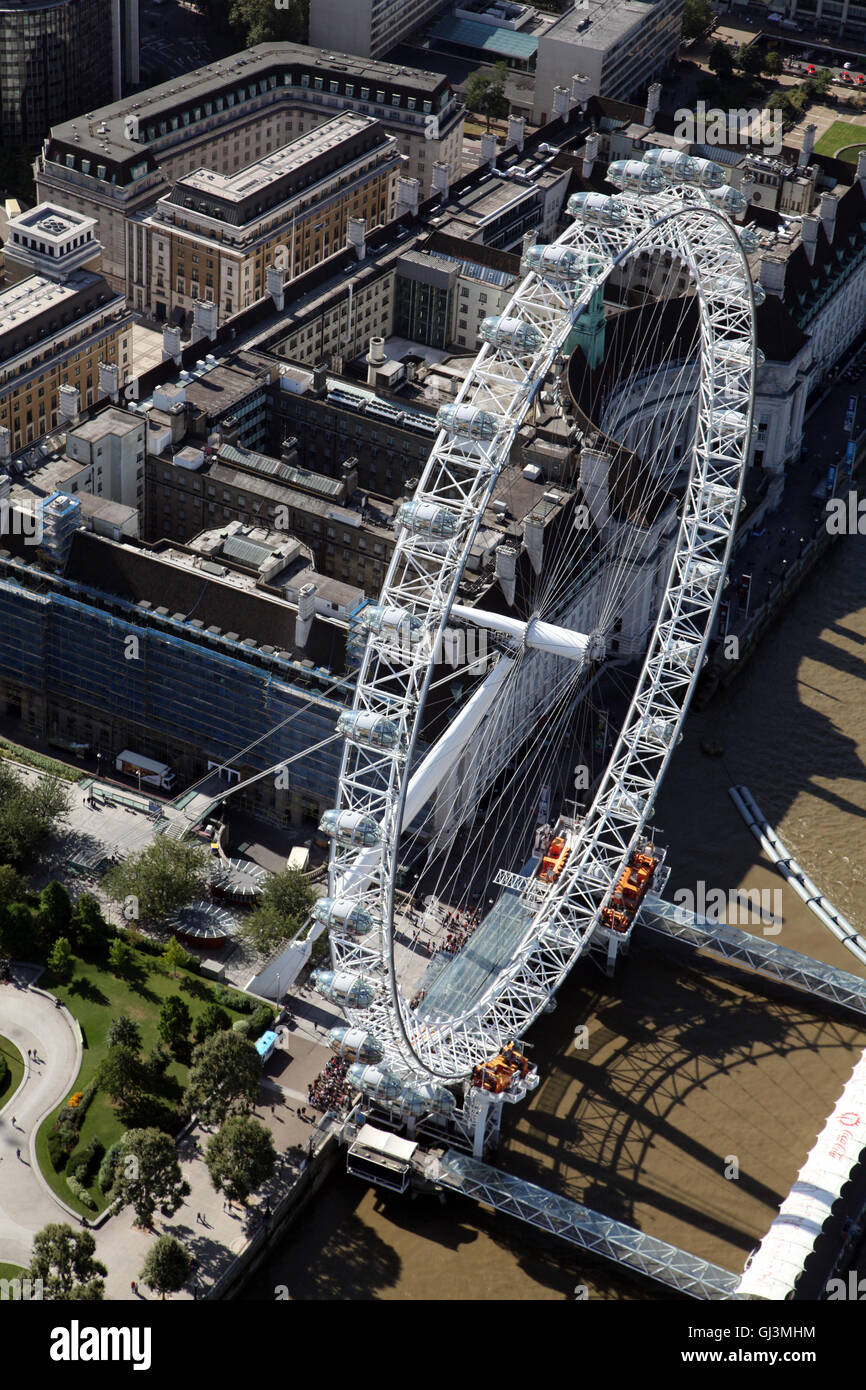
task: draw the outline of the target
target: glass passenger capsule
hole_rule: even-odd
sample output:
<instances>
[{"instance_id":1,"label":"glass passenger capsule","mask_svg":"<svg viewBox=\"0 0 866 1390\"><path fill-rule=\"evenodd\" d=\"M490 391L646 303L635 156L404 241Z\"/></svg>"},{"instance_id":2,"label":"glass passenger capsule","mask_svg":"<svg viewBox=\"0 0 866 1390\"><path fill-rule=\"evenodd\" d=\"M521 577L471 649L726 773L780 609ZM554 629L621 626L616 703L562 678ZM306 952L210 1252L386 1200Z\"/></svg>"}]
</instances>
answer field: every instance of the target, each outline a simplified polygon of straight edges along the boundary
<instances>
[{"instance_id":1,"label":"glass passenger capsule","mask_svg":"<svg viewBox=\"0 0 866 1390\"><path fill-rule=\"evenodd\" d=\"M436 540L446 540L454 536L459 528L459 518L454 512L433 502L420 500L412 500L402 504L396 517L397 524L405 526L411 533L423 539Z\"/></svg>"},{"instance_id":2,"label":"glass passenger capsule","mask_svg":"<svg viewBox=\"0 0 866 1390\"><path fill-rule=\"evenodd\" d=\"M374 713L361 711L346 711L338 718L336 730L351 742L373 747L389 749L395 747L399 740L399 730L395 723L383 716Z\"/></svg>"},{"instance_id":3,"label":"glass passenger capsule","mask_svg":"<svg viewBox=\"0 0 866 1390\"><path fill-rule=\"evenodd\" d=\"M313 918L327 927L333 926L355 936L367 935L373 929L375 922L371 913L352 898L342 898L322 897L317 900L312 909Z\"/></svg>"},{"instance_id":4,"label":"glass passenger capsule","mask_svg":"<svg viewBox=\"0 0 866 1390\"><path fill-rule=\"evenodd\" d=\"M326 1000L350 1007L362 1009L369 1007L374 997L374 990L368 982L350 972L319 969L313 971L311 977L314 987Z\"/></svg>"},{"instance_id":5,"label":"glass passenger capsule","mask_svg":"<svg viewBox=\"0 0 866 1390\"><path fill-rule=\"evenodd\" d=\"M732 217L738 217L744 215L748 207L748 200L739 190L727 185L705 190L707 199L715 206L727 213Z\"/></svg>"},{"instance_id":6,"label":"glass passenger capsule","mask_svg":"<svg viewBox=\"0 0 866 1390\"><path fill-rule=\"evenodd\" d=\"M626 214L624 209L614 196L593 192L578 192L570 197L567 204L568 214L574 218L593 223L612 225L619 225L625 221Z\"/></svg>"},{"instance_id":7,"label":"glass passenger capsule","mask_svg":"<svg viewBox=\"0 0 866 1390\"><path fill-rule=\"evenodd\" d=\"M747 254L751 254L757 250L759 245L759 235L757 230L753 225L749 225L737 228L737 232L740 242Z\"/></svg>"},{"instance_id":8,"label":"glass passenger capsule","mask_svg":"<svg viewBox=\"0 0 866 1390\"><path fill-rule=\"evenodd\" d=\"M420 641L423 635L424 625L422 620L404 609L382 604L371 604L362 609L357 618L358 625L371 632L389 637L396 637L399 641L414 644Z\"/></svg>"},{"instance_id":9,"label":"glass passenger capsule","mask_svg":"<svg viewBox=\"0 0 866 1390\"><path fill-rule=\"evenodd\" d=\"M444 430L452 434L472 440L484 441L491 440L506 426L504 421L490 413L469 405L449 404L440 407L437 413L437 424Z\"/></svg>"},{"instance_id":10,"label":"glass passenger capsule","mask_svg":"<svg viewBox=\"0 0 866 1390\"><path fill-rule=\"evenodd\" d=\"M521 353L534 354L544 344L544 335L537 327L516 317L507 317L493 316L484 319L479 330L479 339L493 346L507 348Z\"/></svg>"},{"instance_id":11,"label":"glass passenger capsule","mask_svg":"<svg viewBox=\"0 0 866 1390\"><path fill-rule=\"evenodd\" d=\"M331 809L323 814L319 828L342 845L360 845L369 847L377 845L381 838L381 830L374 818L359 812Z\"/></svg>"},{"instance_id":12,"label":"glass passenger capsule","mask_svg":"<svg viewBox=\"0 0 866 1390\"><path fill-rule=\"evenodd\" d=\"M380 1062L384 1054L384 1048L379 1040L362 1029L340 1026L332 1029L328 1035L328 1045L334 1053L352 1062L373 1063Z\"/></svg>"},{"instance_id":13,"label":"glass passenger capsule","mask_svg":"<svg viewBox=\"0 0 866 1390\"><path fill-rule=\"evenodd\" d=\"M642 192L659 192L665 185L665 180L662 174L650 164L637 160L622 160L612 162L608 168L607 175L608 181L621 188Z\"/></svg>"},{"instance_id":14,"label":"glass passenger capsule","mask_svg":"<svg viewBox=\"0 0 866 1390\"><path fill-rule=\"evenodd\" d=\"M403 1082L385 1069L369 1064L354 1063L348 1068L347 1081L364 1095L372 1099L391 1101L398 1097L403 1088Z\"/></svg>"},{"instance_id":15,"label":"glass passenger capsule","mask_svg":"<svg viewBox=\"0 0 866 1390\"><path fill-rule=\"evenodd\" d=\"M743 278L734 276L722 276L715 282L715 291L729 292L739 295L747 294L747 283ZM754 301L756 306L763 304L766 298L766 293L763 287L755 281L751 286L754 296Z\"/></svg>"},{"instance_id":16,"label":"glass passenger capsule","mask_svg":"<svg viewBox=\"0 0 866 1390\"><path fill-rule=\"evenodd\" d=\"M644 151L642 162L658 170L667 182L682 183L695 187L710 189L721 187L725 181L724 169L713 161L693 156L668 148L655 147Z\"/></svg>"},{"instance_id":17,"label":"glass passenger capsule","mask_svg":"<svg viewBox=\"0 0 866 1390\"><path fill-rule=\"evenodd\" d=\"M523 256L523 263L525 267L545 277L573 283L592 278L600 272L601 264L598 257L565 245L536 245L528 246Z\"/></svg>"}]
</instances>

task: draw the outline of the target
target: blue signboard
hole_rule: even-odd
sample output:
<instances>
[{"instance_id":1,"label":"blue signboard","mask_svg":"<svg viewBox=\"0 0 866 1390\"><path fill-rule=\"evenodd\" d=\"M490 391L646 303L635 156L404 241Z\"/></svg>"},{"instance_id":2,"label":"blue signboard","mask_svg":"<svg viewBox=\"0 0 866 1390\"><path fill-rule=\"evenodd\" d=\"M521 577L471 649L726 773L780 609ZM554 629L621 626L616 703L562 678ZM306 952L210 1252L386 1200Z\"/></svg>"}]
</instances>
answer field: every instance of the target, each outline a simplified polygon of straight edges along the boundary
<instances>
[{"instance_id":1,"label":"blue signboard","mask_svg":"<svg viewBox=\"0 0 866 1390\"><path fill-rule=\"evenodd\" d=\"M829 497L833 492L835 487L837 470L835 464L831 464L828 469L826 487L826 495Z\"/></svg>"},{"instance_id":2,"label":"blue signboard","mask_svg":"<svg viewBox=\"0 0 866 1390\"><path fill-rule=\"evenodd\" d=\"M845 469L847 476L851 476L853 469L855 454L855 444L852 439L847 445L845 459Z\"/></svg>"}]
</instances>

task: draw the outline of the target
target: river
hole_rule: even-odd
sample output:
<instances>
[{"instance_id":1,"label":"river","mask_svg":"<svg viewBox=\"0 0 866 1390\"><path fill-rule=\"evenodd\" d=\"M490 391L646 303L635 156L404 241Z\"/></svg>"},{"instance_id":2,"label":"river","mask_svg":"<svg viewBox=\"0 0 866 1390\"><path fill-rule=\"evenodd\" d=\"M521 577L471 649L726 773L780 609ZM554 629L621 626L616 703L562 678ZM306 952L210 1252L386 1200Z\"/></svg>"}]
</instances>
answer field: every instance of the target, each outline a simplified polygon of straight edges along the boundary
<instances>
[{"instance_id":1,"label":"river","mask_svg":"<svg viewBox=\"0 0 866 1390\"><path fill-rule=\"evenodd\" d=\"M866 1036L848 1023L779 997L765 1001L743 978L708 975L656 948L639 944L614 982L582 962L561 993L557 1012L532 1031L544 1079L530 1105L509 1114L500 1159L503 1165L734 1269L762 1234L848 1075ZM703 711L691 714L658 801L656 820L673 869L667 890L782 888L780 944L857 973L865 972L770 868L728 797L728 786L744 782L791 851L833 904L866 932L866 605L866 539L844 537L805 584L738 679ZM269 1299L282 1284L293 1299L562 1300L584 1287L590 1298L634 1300L659 1296L511 1221L456 1199L382 1197L342 1174L334 1179L247 1288L246 1298ZM583 1055L568 1045L574 1022L589 1022L590 1049ZM741 1179L728 1183L720 1169L731 1154L741 1163ZM713 759L700 753L701 740L722 744L725 754Z\"/></svg>"}]
</instances>

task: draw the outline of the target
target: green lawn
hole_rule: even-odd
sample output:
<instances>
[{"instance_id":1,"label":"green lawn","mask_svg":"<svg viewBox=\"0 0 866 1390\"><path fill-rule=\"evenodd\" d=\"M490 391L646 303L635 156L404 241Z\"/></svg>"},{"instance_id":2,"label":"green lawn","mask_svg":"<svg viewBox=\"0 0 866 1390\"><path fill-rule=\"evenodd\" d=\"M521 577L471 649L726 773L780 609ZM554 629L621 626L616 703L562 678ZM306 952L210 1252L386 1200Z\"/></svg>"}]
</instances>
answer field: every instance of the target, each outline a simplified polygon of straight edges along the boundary
<instances>
[{"instance_id":1,"label":"green lawn","mask_svg":"<svg viewBox=\"0 0 866 1390\"><path fill-rule=\"evenodd\" d=\"M18 1049L4 1036L0 1035L0 1052L7 1062L9 1069L9 1074L6 1086L0 1085L0 1109L13 1096L19 1085L24 1073L24 1066L23 1059ZM1 986L5 988L9 986Z\"/></svg>"},{"instance_id":2,"label":"green lawn","mask_svg":"<svg viewBox=\"0 0 866 1390\"><path fill-rule=\"evenodd\" d=\"M48 978L41 982L57 995L80 1024L85 1042L80 1072L69 1093L83 1090L95 1076L107 1051L106 1036L110 1021L123 1012L140 1025L142 1039L144 1057L158 1044L157 1024L160 1006L167 996L179 993L190 1009L193 1021L213 997L211 984L192 972L179 970L176 980L157 957L135 950L138 977L131 982L114 977L106 968L76 959L73 974L68 984ZM106 1095L98 1090L86 1112L79 1137L79 1147L98 1136L106 1150L121 1137L126 1127ZM47 1137L56 1116L68 1103L68 1096L44 1121L37 1136L36 1151L40 1167L50 1185L65 1202L82 1215L93 1215L74 1197L66 1182L66 1171L56 1173L48 1156ZM172 1105L179 1101L188 1076L188 1067L175 1059L166 1071L160 1097ZM108 1201L99 1189L96 1174L88 1190L102 1211ZM233 1021L243 1015L226 1010ZM76 1149L66 1168L74 1163Z\"/></svg>"},{"instance_id":3,"label":"green lawn","mask_svg":"<svg viewBox=\"0 0 866 1390\"><path fill-rule=\"evenodd\" d=\"M814 152L832 157L838 157L855 164L857 160L857 151L859 147L866 147L866 126L844 121L834 121L816 143Z\"/></svg>"},{"instance_id":4,"label":"green lawn","mask_svg":"<svg viewBox=\"0 0 866 1390\"><path fill-rule=\"evenodd\" d=\"M0 739L0 756L54 775L63 780L71 782L78 782L86 775L84 771L67 764L5 739Z\"/></svg>"},{"instance_id":5,"label":"green lawn","mask_svg":"<svg viewBox=\"0 0 866 1390\"><path fill-rule=\"evenodd\" d=\"M22 1267L8 1263L0 1262L0 1280L8 1280L19 1279L26 1274L26 1270Z\"/></svg>"}]
</instances>

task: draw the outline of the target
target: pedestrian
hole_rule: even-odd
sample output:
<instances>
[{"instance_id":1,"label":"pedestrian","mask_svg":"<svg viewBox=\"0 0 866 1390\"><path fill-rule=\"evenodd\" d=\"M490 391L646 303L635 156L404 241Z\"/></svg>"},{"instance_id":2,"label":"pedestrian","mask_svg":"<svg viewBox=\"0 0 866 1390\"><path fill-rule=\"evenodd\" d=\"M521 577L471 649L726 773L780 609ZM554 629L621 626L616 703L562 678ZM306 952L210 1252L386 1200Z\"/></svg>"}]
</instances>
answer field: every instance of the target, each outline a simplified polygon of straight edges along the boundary
<instances>
[{"instance_id":1,"label":"pedestrian","mask_svg":"<svg viewBox=\"0 0 866 1390\"><path fill-rule=\"evenodd\" d=\"M132 1280L130 1285L133 1295L137 1297L137 1285L136 1281Z\"/></svg>"},{"instance_id":2,"label":"pedestrian","mask_svg":"<svg viewBox=\"0 0 866 1390\"><path fill-rule=\"evenodd\" d=\"M20 1151L20 1147L16 1149L16 1155L19 1161L21 1156Z\"/></svg>"}]
</instances>

